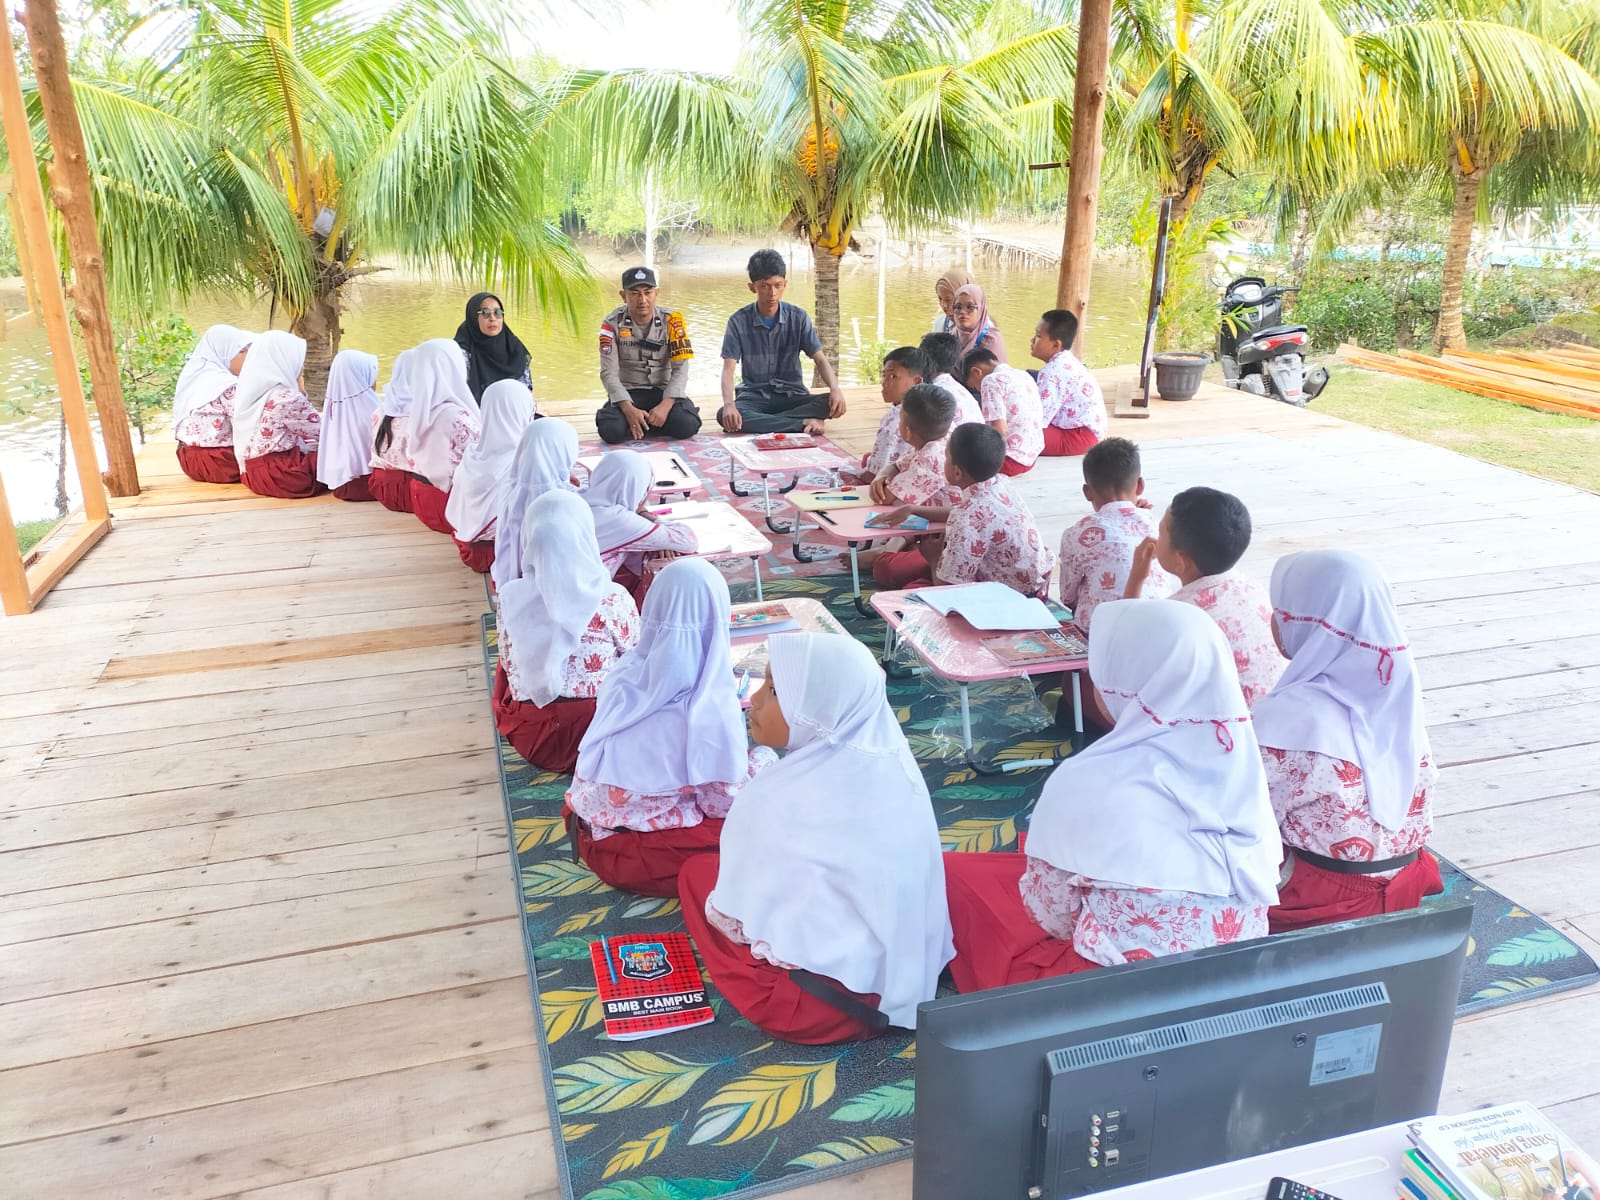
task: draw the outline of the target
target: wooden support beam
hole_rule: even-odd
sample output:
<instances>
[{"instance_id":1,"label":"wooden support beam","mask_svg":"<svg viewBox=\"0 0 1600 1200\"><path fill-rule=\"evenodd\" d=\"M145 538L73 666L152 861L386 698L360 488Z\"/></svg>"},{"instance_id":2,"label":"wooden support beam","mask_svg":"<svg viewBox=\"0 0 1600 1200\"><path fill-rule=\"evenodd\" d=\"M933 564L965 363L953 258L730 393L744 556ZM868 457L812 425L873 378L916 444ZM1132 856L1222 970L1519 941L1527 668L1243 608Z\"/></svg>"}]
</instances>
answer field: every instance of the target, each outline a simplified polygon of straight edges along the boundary
<instances>
[{"instance_id":1,"label":"wooden support beam","mask_svg":"<svg viewBox=\"0 0 1600 1200\"><path fill-rule=\"evenodd\" d=\"M1081 0L1080 11L1067 208L1057 293L1057 307L1071 311L1080 319L1074 349L1081 355L1085 334L1101 168L1103 154L1102 135L1109 64L1109 33L1111 0Z\"/></svg>"},{"instance_id":2,"label":"wooden support beam","mask_svg":"<svg viewBox=\"0 0 1600 1200\"><path fill-rule=\"evenodd\" d=\"M138 476L117 363L106 284L102 249L95 220L86 148L73 97L64 42L55 0L31 0L21 7L42 110L54 157L49 169L52 198L64 221L74 278L72 290L75 315L83 331L100 431L108 462L107 481L113 496L131 496L139 494Z\"/></svg>"}]
</instances>

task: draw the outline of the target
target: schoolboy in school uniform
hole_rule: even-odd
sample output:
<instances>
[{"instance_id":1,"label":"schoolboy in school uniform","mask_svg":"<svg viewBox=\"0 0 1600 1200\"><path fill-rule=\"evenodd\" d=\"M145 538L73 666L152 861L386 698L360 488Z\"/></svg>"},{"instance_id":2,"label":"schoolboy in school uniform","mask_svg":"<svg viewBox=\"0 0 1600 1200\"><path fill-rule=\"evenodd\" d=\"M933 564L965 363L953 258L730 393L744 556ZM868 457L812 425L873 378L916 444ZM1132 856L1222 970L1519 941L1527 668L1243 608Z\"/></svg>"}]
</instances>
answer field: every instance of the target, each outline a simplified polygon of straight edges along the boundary
<instances>
[{"instance_id":1,"label":"schoolboy in school uniform","mask_svg":"<svg viewBox=\"0 0 1600 1200\"><path fill-rule=\"evenodd\" d=\"M1044 449L1044 431L1041 399L1035 380L1025 371L1000 362L993 350L981 348L970 352L962 362L962 377L968 391L978 398L984 420L1006 438L1006 458L1001 473L1012 478L1030 470Z\"/></svg>"},{"instance_id":2,"label":"schoolboy in school uniform","mask_svg":"<svg viewBox=\"0 0 1600 1200\"><path fill-rule=\"evenodd\" d=\"M1076 315L1067 310L1055 309L1043 313L1030 344L1032 355L1044 363L1037 379L1045 426L1043 455L1048 456L1074 456L1083 454L1105 435L1106 412L1102 390L1096 378L1071 350L1077 336L1078 322Z\"/></svg>"},{"instance_id":3,"label":"schoolboy in school uniform","mask_svg":"<svg viewBox=\"0 0 1600 1200\"><path fill-rule=\"evenodd\" d=\"M1065 531L1060 542L1058 584L1061 603L1073 612L1073 628L1087 639L1093 610L1102 602L1123 598L1137 546L1156 535L1156 522L1148 508L1137 504L1144 491L1139 450L1135 444L1123 438L1110 438L1093 446L1083 458L1084 495L1095 511ZM1156 598L1168 596L1178 585L1157 565L1152 566L1142 594Z\"/></svg>"},{"instance_id":4,"label":"schoolboy in school uniform","mask_svg":"<svg viewBox=\"0 0 1600 1200\"><path fill-rule=\"evenodd\" d=\"M1251 520L1247 509L1238 498L1210 487L1194 487L1176 495L1160 522L1158 537L1142 542L1135 552L1124 596L1140 598L1156 562L1183 585L1171 598L1198 606L1213 618L1230 644L1244 697L1251 707L1275 685L1285 666L1272 632L1272 607L1267 593L1256 583L1233 570L1251 542Z\"/></svg>"},{"instance_id":5,"label":"schoolboy in school uniform","mask_svg":"<svg viewBox=\"0 0 1600 1200\"><path fill-rule=\"evenodd\" d=\"M908 565L894 564L898 577L887 580L874 576L883 587L907 588L935 583L948 584L999 581L1027 596L1045 597L1051 569L1050 557L1029 509L999 471L1005 456L1005 441L997 431L987 425L968 423L953 430L948 440L946 478L962 492L959 502L951 507L905 505L884 516L884 525L900 525L910 514L947 525L944 534L922 537L919 547L924 559L924 571L912 576Z\"/></svg>"},{"instance_id":6,"label":"schoolboy in school uniform","mask_svg":"<svg viewBox=\"0 0 1600 1200\"><path fill-rule=\"evenodd\" d=\"M977 401L955 376L959 363L959 338L953 333L930 333L921 338L920 347L927 357L931 374L928 381L949 392L956 407L953 427L968 423L983 423L984 417Z\"/></svg>"},{"instance_id":7,"label":"schoolboy in school uniform","mask_svg":"<svg viewBox=\"0 0 1600 1200\"><path fill-rule=\"evenodd\" d=\"M903 346L891 350L883 359L880 377L880 393L887 408L880 423L872 451L864 457L860 479L868 483L888 468L890 464L912 448L900 434L900 405L908 389L929 380L928 360L918 347Z\"/></svg>"},{"instance_id":8,"label":"schoolboy in school uniform","mask_svg":"<svg viewBox=\"0 0 1600 1200\"><path fill-rule=\"evenodd\" d=\"M871 485L871 497L878 504L953 505L959 498L959 491L947 480L945 472L946 442L951 430L955 407L945 389L931 384L919 384L908 390L901 403L900 435L909 449L875 477Z\"/></svg>"}]
</instances>

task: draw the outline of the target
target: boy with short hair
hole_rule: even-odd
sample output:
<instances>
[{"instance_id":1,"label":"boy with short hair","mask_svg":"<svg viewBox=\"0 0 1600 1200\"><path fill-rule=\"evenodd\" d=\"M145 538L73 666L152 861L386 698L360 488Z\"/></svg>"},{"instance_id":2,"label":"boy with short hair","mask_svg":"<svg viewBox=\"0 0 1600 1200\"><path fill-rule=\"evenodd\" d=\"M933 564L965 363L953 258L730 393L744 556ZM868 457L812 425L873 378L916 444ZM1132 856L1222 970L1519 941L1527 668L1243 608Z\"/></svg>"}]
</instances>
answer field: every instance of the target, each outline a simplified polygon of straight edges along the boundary
<instances>
[{"instance_id":1,"label":"boy with short hair","mask_svg":"<svg viewBox=\"0 0 1600 1200\"><path fill-rule=\"evenodd\" d=\"M1210 487L1193 487L1176 495L1160 522L1158 537L1144 541L1136 550L1124 596L1139 598L1155 561L1183 585L1171 598L1196 605L1212 617L1233 649L1234 661L1246 702L1251 707L1273 687L1287 663L1278 650L1272 628L1272 606L1263 587L1232 570L1248 548L1252 531L1248 510L1237 497Z\"/></svg>"},{"instance_id":2,"label":"boy with short hair","mask_svg":"<svg viewBox=\"0 0 1600 1200\"><path fill-rule=\"evenodd\" d=\"M1006 458L1001 472L1008 476L1017 476L1030 470L1045 447L1041 400L1037 385L1027 372L1000 362L993 350L980 348L970 352L961 363L962 379L968 391L979 398L983 419L1006 439Z\"/></svg>"},{"instance_id":3,"label":"boy with short hair","mask_svg":"<svg viewBox=\"0 0 1600 1200\"><path fill-rule=\"evenodd\" d=\"M972 395L955 377L954 373L958 365L960 341L953 333L930 333L923 336L918 346L926 356L932 373L928 381L947 390L956 404L955 427L967 423L982 423L984 419L978 404Z\"/></svg>"},{"instance_id":4,"label":"boy with short hair","mask_svg":"<svg viewBox=\"0 0 1600 1200\"><path fill-rule=\"evenodd\" d=\"M950 484L945 475L946 445L954 415L954 403L944 388L923 382L907 390L900 406L899 436L909 448L873 479L871 486L871 497L878 504L951 505L959 500L959 490Z\"/></svg>"},{"instance_id":5,"label":"boy with short hair","mask_svg":"<svg viewBox=\"0 0 1600 1200\"><path fill-rule=\"evenodd\" d=\"M862 459L862 481L869 482L883 472L898 458L913 449L900 435L901 402L909 389L930 379L930 370L926 357L918 347L904 346L890 350L883 360L880 378L880 392L887 409L880 423L872 451Z\"/></svg>"},{"instance_id":6,"label":"boy with short hair","mask_svg":"<svg viewBox=\"0 0 1600 1200\"><path fill-rule=\"evenodd\" d=\"M883 525L896 526L912 515L947 524L944 534L923 537L918 549L924 560L923 570L914 574L904 555L891 562L886 554L875 563L874 577L881 586L896 588L991 581L1001 582L1027 596L1046 597L1051 566L1049 556L1030 511L999 471L1005 456L1005 440L988 425L971 423L957 426L948 437L945 479L961 490L960 500L952 507L905 505L884 516Z\"/></svg>"},{"instance_id":7,"label":"boy with short hair","mask_svg":"<svg viewBox=\"0 0 1600 1200\"><path fill-rule=\"evenodd\" d=\"M1065 531L1060 542L1058 583L1061 602L1073 612L1073 627L1087 639L1093 610L1102 602L1122 598L1132 569L1136 547L1156 535L1156 523L1149 510L1136 503L1144 491L1139 450L1134 443L1119 437L1104 440L1090 449L1083 458L1084 495L1095 511ZM1143 586L1144 596L1167 597L1178 585L1158 566L1152 566Z\"/></svg>"},{"instance_id":8,"label":"boy with short hair","mask_svg":"<svg viewBox=\"0 0 1600 1200\"><path fill-rule=\"evenodd\" d=\"M1071 351L1077 335L1078 321L1076 315L1067 310L1053 309L1042 314L1030 346L1033 356L1046 364L1037 375L1044 425L1044 456L1072 456L1084 454L1105 434L1106 414L1103 393L1097 379Z\"/></svg>"}]
</instances>

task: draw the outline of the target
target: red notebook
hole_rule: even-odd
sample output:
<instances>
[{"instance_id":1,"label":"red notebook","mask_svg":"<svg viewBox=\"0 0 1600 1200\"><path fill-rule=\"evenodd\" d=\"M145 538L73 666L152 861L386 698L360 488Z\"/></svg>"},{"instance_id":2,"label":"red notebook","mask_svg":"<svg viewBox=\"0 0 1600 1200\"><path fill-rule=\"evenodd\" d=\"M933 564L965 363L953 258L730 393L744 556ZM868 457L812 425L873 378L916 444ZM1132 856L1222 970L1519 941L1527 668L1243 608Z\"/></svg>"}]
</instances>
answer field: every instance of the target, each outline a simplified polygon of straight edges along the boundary
<instances>
[{"instance_id":1,"label":"red notebook","mask_svg":"<svg viewBox=\"0 0 1600 1200\"><path fill-rule=\"evenodd\" d=\"M759 435L753 440L756 448L763 451L785 450L811 448L817 445L816 439L809 434L781 433Z\"/></svg>"},{"instance_id":2,"label":"red notebook","mask_svg":"<svg viewBox=\"0 0 1600 1200\"><path fill-rule=\"evenodd\" d=\"M685 932L604 938L589 945L602 1007L606 1035L613 1040L637 1040L708 1023L715 1020L689 937Z\"/></svg>"}]
</instances>

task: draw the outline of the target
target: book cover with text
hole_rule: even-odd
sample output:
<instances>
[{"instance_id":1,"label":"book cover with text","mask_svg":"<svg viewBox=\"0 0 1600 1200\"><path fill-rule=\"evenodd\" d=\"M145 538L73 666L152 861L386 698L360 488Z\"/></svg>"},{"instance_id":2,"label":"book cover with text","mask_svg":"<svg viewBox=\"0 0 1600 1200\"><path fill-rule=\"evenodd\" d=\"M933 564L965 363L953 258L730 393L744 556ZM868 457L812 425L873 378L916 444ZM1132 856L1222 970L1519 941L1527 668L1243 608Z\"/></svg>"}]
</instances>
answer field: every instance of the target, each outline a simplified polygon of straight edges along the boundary
<instances>
[{"instance_id":1,"label":"book cover with text","mask_svg":"<svg viewBox=\"0 0 1600 1200\"><path fill-rule=\"evenodd\" d=\"M637 1040L712 1022L714 1016L688 934L679 932L602 939L589 944L606 1033L612 1040Z\"/></svg>"}]
</instances>

